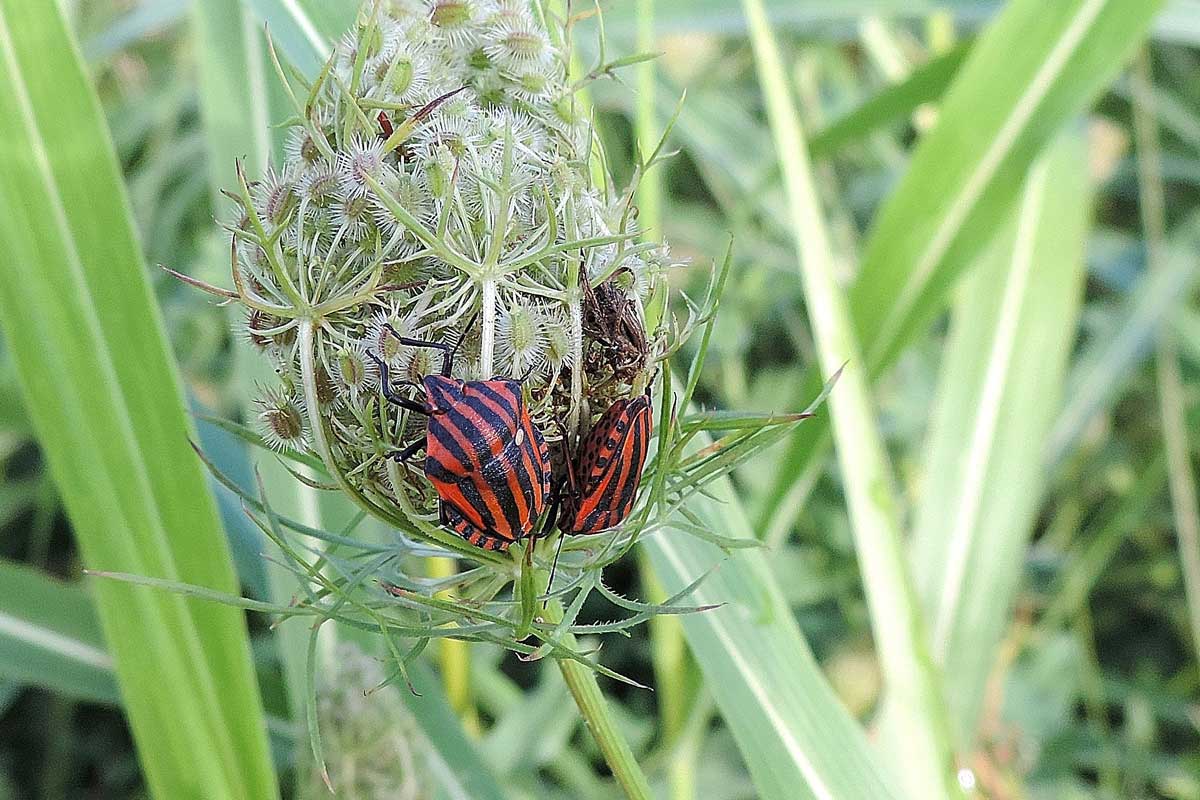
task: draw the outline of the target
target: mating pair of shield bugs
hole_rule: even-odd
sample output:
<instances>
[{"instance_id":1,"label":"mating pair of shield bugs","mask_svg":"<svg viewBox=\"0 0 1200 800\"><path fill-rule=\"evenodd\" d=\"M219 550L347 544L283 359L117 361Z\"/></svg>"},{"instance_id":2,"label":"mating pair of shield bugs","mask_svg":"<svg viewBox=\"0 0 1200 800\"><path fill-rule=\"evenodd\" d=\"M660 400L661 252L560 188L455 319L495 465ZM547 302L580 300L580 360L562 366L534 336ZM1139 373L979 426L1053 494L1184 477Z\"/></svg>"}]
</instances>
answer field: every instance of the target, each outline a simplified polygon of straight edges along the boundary
<instances>
[{"instance_id":1,"label":"mating pair of shield bugs","mask_svg":"<svg viewBox=\"0 0 1200 800\"><path fill-rule=\"evenodd\" d=\"M551 465L546 439L532 421L524 403L520 381L507 378L465 381L451 377L457 345L408 338L387 327L402 345L442 350L441 373L423 377L424 403L398 394L386 363L372 352L370 356L379 368L382 394L388 401L427 418L426 436L392 456L403 462L425 449L423 470L439 497L441 521L475 546L490 550L505 550L514 542L530 535L549 504L546 531L556 524L565 534L593 534L614 528L626 519L634 506L647 451L652 424L651 400L646 394L615 401L589 430L574 454L567 452L565 477L552 487Z\"/></svg>"}]
</instances>

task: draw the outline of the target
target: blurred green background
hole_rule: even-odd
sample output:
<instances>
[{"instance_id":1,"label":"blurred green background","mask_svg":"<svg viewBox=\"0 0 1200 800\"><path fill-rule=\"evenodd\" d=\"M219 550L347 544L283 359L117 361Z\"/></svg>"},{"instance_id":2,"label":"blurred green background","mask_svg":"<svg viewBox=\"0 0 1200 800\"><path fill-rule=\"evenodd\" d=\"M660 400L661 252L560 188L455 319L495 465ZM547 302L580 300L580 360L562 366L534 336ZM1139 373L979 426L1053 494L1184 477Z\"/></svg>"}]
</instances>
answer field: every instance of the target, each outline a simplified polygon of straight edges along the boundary
<instances>
[{"instance_id":1,"label":"blurred green background","mask_svg":"<svg viewBox=\"0 0 1200 800\"><path fill-rule=\"evenodd\" d=\"M829 297L848 303L861 382L835 388L835 458L824 424L772 448L732 477L751 532L770 548L760 560L848 714L863 724L884 776L906 731L888 734L884 687L901 675L884 642L904 626L867 601L889 569L909 577L948 716L944 736L956 759L945 767L967 795L990 798L1200 798L1200 546L1193 475L1200 435L1200 309L1193 293L1200 251L1200 3L1084 2L767 2L768 29L732 0L616 2L603 5L608 55L661 51L655 63L624 69L588 87L618 186L629 180L639 135L659 131L688 91L669 145L680 151L642 192L643 218L693 265L677 276L680 289L698 293L732 233L735 261L696 398L707 407L774 411L803 406L824 351ZM260 33L269 22L284 55L304 71L353 14L352 3L179 0L63 0L61 6L99 99L136 225L136 243L192 408L241 419L248 380L226 311L154 266L223 282L225 240L213 221L235 157L261 158L272 147L266 122L282 119ZM37 433L48 426L25 403L56 387L28 385L37 341L47 342L46 380L71 382L72 358L53 356L63 327L30 330L15 344L13 305L42 303L15 262L43 249L19 250L25 201L14 164L25 163L17 111L57 92L53 70L0 103L0 214L8 217L0 266L9 325L0 347L0 798L140 798L182 762L160 761L156 780L138 760L74 530ZM331 768L383 769L386 790L344 790L344 797L619 797L555 670L474 646L470 653L431 652L421 670L424 705L399 690L361 697L387 665L338 649L317 709L332 731L324 744ZM787 662L737 669L737 645L658 622L603 641L604 664L656 688L654 693L604 684L658 796L675 800L823 796L815 778L789 793L772 785L740 722L720 682L768 686L761 713L772 720L770 686L791 683ZM272 767L249 765L226 793L199 779L188 797L270 797L275 773L285 796L321 796L306 759L305 721L287 659L304 649L250 613L250 653L265 712L249 706L225 753L244 753L266 721ZM216 502L242 594L264 600L277 591L260 534L223 489ZM17 77L26 28L47 0L0 1L0 82ZM42 118L102 155L110 143L87 128L87 96L64 78L60 105ZM202 447L247 485L256 455L211 426L200 425ZM856 511L855 486L893 475L892 531ZM608 585L637 597L654 593L649 557L610 570ZM254 691L244 674L216 669L215 693L234 717ZM228 579L224 552L197 539L173 555L185 573L197 558L214 558L214 581ZM335 501L285 497L334 529L346 511ZM171 696L191 691L164 673L165 697L141 700L142 713L170 718ZM125 535L113 518L89 521L93 554ZM832 771L838 757L801 738L782 774L809 756ZM591 64L599 34L594 17L575 31L582 61ZM805 712L801 697L795 730L820 730L820 704ZM787 145L793 109L812 161ZM186 711L181 699L178 726L226 724ZM166 521L163 542L192 535ZM216 755L212 774L236 771ZM870 482L858 498L889 489ZM163 603L166 630L178 609Z\"/></svg>"}]
</instances>

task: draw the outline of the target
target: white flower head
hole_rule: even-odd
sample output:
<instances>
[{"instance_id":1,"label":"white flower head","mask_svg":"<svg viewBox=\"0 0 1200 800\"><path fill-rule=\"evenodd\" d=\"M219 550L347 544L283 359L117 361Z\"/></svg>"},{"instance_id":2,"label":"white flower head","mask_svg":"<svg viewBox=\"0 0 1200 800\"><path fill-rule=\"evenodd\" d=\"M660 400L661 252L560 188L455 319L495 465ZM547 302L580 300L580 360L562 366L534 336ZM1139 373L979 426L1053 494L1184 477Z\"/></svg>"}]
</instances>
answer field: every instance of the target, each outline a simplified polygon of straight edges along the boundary
<instances>
[{"instance_id":1,"label":"white flower head","mask_svg":"<svg viewBox=\"0 0 1200 800\"><path fill-rule=\"evenodd\" d=\"M379 381L379 371L375 361L368 356L365 346L358 342L343 347L336 353L332 362L332 377L339 396L355 401L364 393L372 391Z\"/></svg>"},{"instance_id":2,"label":"white flower head","mask_svg":"<svg viewBox=\"0 0 1200 800\"><path fill-rule=\"evenodd\" d=\"M263 177L252 186L252 197L257 210L266 223L274 227L285 223L297 200L296 186L288 170L278 171L269 168Z\"/></svg>"},{"instance_id":3,"label":"white flower head","mask_svg":"<svg viewBox=\"0 0 1200 800\"><path fill-rule=\"evenodd\" d=\"M337 169L341 191L348 197L364 197L371 191L370 179L379 180L383 167L383 154L382 143L377 137L371 138L356 134L338 157Z\"/></svg>"},{"instance_id":4,"label":"white flower head","mask_svg":"<svg viewBox=\"0 0 1200 800\"><path fill-rule=\"evenodd\" d=\"M552 57L551 43L545 31L525 9L501 9L489 20L484 50L496 65L504 70L515 71L546 64Z\"/></svg>"},{"instance_id":5,"label":"white flower head","mask_svg":"<svg viewBox=\"0 0 1200 800\"><path fill-rule=\"evenodd\" d=\"M274 365L282 386L259 403L257 424L273 446L320 449L346 484L387 506L392 515L432 511L436 494L420 470L384 462L380 457L418 439L424 423L379 400L379 358L386 367L392 389L416 400L423 394L414 383L442 369L444 351L404 341L465 342L454 358L453 375L465 380L525 379L530 417L549 437L632 390L596 352L594 327L584 330L577 270L595 278L615 273L633 304L661 280L671 257L634 244L595 244L588 239L635 232L625 198L593 178L591 164L600 145L565 73L564 58L540 15L529 0L381 0L364 5L350 34L337 43L330 68L312 88L299 120L290 122L284 166L252 182L250 206L231 210L239 288L250 306L283 305L278 315L250 312L243 332ZM320 418L324 440L319 448L308 417ZM249 210L266 224L261 235Z\"/></svg>"},{"instance_id":6,"label":"white flower head","mask_svg":"<svg viewBox=\"0 0 1200 800\"><path fill-rule=\"evenodd\" d=\"M543 328L546 336L546 344L545 359L547 371L557 371L563 368L571 368L573 364L573 354L571 326L565 315L560 312L545 312Z\"/></svg>"},{"instance_id":7,"label":"white flower head","mask_svg":"<svg viewBox=\"0 0 1200 800\"><path fill-rule=\"evenodd\" d=\"M351 242L358 242L371 230L375 227L375 209L371 197L361 194L341 194L334 202L330 216L332 226L337 230L335 234Z\"/></svg>"},{"instance_id":8,"label":"white flower head","mask_svg":"<svg viewBox=\"0 0 1200 800\"><path fill-rule=\"evenodd\" d=\"M284 153L287 163L298 166L302 170L314 167L324 161L324 155L313 132L303 126L297 126L290 129L285 137L284 148Z\"/></svg>"},{"instance_id":9,"label":"white flower head","mask_svg":"<svg viewBox=\"0 0 1200 800\"><path fill-rule=\"evenodd\" d=\"M409 348L400 341L401 338L419 338L419 318L414 314L405 314L395 307L386 311L378 313L372 318L363 344L369 351L389 365L396 366Z\"/></svg>"},{"instance_id":10,"label":"white flower head","mask_svg":"<svg viewBox=\"0 0 1200 800\"><path fill-rule=\"evenodd\" d=\"M520 377L544 366L548 344L543 314L537 306L522 300L513 300L498 317L496 330L498 350L511 376Z\"/></svg>"},{"instance_id":11,"label":"white flower head","mask_svg":"<svg viewBox=\"0 0 1200 800\"><path fill-rule=\"evenodd\" d=\"M264 389L260 398L256 402L258 412L256 420L258 429L267 445L278 450L289 449L304 449L305 443L306 425L303 400L298 396L278 388Z\"/></svg>"},{"instance_id":12,"label":"white flower head","mask_svg":"<svg viewBox=\"0 0 1200 800\"><path fill-rule=\"evenodd\" d=\"M481 26L484 16L483 4L474 0L429 0L429 20L449 45L457 51L466 51L478 44L481 33Z\"/></svg>"},{"instance_id":13,"label":"white flower head","mask_svg":"<svg viewBox=\"0 0 1200 800\"><path fill-rule=\"evenodd\" d=\"M338 172L332 165L322 162L317 164L303 174L298 183L298 187L303 204L309 208L325 208L337 197L340 186L340 177Z\"/></svg>"}]
</instances>

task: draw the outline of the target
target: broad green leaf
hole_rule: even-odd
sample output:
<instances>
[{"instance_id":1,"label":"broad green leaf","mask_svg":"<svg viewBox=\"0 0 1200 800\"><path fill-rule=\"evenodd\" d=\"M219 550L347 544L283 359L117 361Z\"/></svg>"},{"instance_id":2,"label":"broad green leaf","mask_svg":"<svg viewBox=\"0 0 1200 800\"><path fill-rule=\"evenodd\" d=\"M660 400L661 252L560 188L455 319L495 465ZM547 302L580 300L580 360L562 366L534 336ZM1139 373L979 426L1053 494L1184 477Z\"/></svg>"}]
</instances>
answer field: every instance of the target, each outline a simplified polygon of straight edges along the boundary
<instances>
[{"instance_id":1,"label":"broad green leaf","mask_svg":"<svg viewBox=\"0 0 1200 800\"><path fill-rule=\"evenodd\" d=\"M1082 297L1083 251L1091 215L1085 145L1082 136L1072 131L1055 144L1031 171L1014 216L958 290L926 453L912 549L914 571L930 621L934 659L941 666L957 740L964 752L971 750L988 677L1009 614L1046 477L1042 462L1043 445L1059 400Z\"/></svg>"},{"instance_id":2,"label":"broad green leaf","mask_svg":"<svg viewBox=\"0 0 1200 800\"><path fill-rule=\"evenodd\" d=\"M80 586L62 582L28 566L0 559L0 678L36 685L78 699L102 703L118 703L119 699L112 660L106 651L98 620L90 598Z\"/></svg>"},{"instance_id":3,"label":"broad green leaf","mask_svg":"<svg viewBox=\"0 0 1200 800\"><path fill-rule=\"evenodd\" d=\"M29 413L74 527L87 566L157 576L232 591L236 588L229 552L201 468L187 446L193 433L185 416L182 392L132 228L128 205L109 136L75 42L57 4L2 0L0 10L0 206L6 210L0 221L0 323L16 363ZM237 610L105 582L95 587L98 608L149 788L156 797L269 798L278 794L243 618Z\"/></svg>"},{"instance_id":4,"label":"broad green leaf","mask_svg":"<svg viewBox=\"0 0 1200 800\"><path fill-rule=\"evenodd\" d=\"M903 733L885 736L886 746L894 757L905 792L912 798L954 797L961 795L954 773L943 690L930 658L928 638L903 546L899 512L894 495L894 481L868 390L869 381L836 272L835 262L806 147L803 130L779 50L759 0L745 0L760 81L765 95L768 118L782 166L799 269L820 367L827 375L842 371L842 378L828 400L839 465L871 622L871 627L893 713L889 719Z\"/></svg>"},{"instance_id":5,"label":"broad green leaf","mask_svg":"<svg viewBox=\"0 0 1200 800\"><path fill-rule=\"evenodd\" d=\"M944 307L950 288L995 235L995 220L1008 218L1030 164L1061 127L1086 107L1117 72L1142 37L1162 0L1069 0L1048 4L1038 0L1013 0L980 36L942 100L937 125L920 141L907 172L876 217L850 297L851 311L870 374L877 377ZM760 519L771 520L827 434L822 426L812 426L795 437L784 470ZM805 385L810 391L817 381L814 375Z\"/></svg>"}]
</instances>

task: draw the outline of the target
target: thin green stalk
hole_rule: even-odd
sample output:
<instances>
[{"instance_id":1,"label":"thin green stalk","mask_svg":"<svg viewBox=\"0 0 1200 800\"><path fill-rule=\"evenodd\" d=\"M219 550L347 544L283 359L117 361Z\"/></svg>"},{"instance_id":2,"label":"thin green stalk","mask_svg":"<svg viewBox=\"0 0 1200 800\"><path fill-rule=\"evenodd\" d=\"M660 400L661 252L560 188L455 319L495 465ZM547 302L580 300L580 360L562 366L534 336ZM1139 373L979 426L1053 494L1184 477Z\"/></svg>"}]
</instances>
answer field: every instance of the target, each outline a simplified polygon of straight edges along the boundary
<instances>
[{"instance_id":1,"label":"thin green stalk","mask_svg":"<svg viewBox=\"0 0 1200 800\"><path fill-rule=\"evenodd\" d=\"M743 0L769 118L783 170L807 305L823 373L830 374L848 364L829 402L836 445L879 658L893 705L897 736L891 741L910 796L925 798L961 797L955 774L947 714L939 678L929 652L927 631L907 568L890 471L869 398L864 361L849 317L845 298L836 281L833 256L816 191L801 123L787 83L785 67L760 0Z\"/></svg>"},{"instance_id":2,"label":"thin green stalk","mask_svg":"<svg viewBox=\"0 0 1200 800\"><path fill-rule=\"evenodd\" d=\"M1190 458L1184 392L1172 326L1163 326L1157 340L1156 367L1161 423L1167 460L1170 494L1176 530L1193 645L1200 657L1200 514ZM1161 149L1154 100L1152 68L1148 51L1143 49L1136 60L1133 77L1133 117L1138 155L1139 197L1149 270L1163 271L1165 262L1165 203L1163 190Z\"/></svg>"},{"instance_id":3,"label":"thin green stalk","mask_svg":"<svg viewBox=\"0 0 1200 800\"><path fill-rule=\"evenodd\" d=\"M637 65L636 129L637 143L641 158L645 159L653 152L657 144L659 133L655 106L656 65L654 60L649 60ZM659 170L653 169L641 176L636 195L641 229L661 238L663 195ZM637 0L637 37L636 52L651 52L655 47L654 0Z\"/></svg>"},{"instance_id":4,"label":"thin green stalk","mask_svg":"<svg viewBox=\"0 0 1200 800\"><path fill-rule=\"evenodd\" d=\"M1081 676L1083 703L1088 720L1100 741L1104 757L1099 760L1098 769L1100 783L1109 797L1120 797L1119 753L1113 752L1111 734L1103 683L1103 676L1095 646L1095 638L1090 609L1085 605L1080 607L1074 621L1074 634L1081 650Z\"/></svg>"},{"instance_id":5,"label":"thin green stalk","mask_svg":"<svg viewBox=\"0 0 1200 800\"><path fill-rule=\"evenodd\" d=\"M571 660L561 659L559 663L563 677L576 703L614 776L630 800L652 800L653 796L648 783L629 746L622 735L599 687L594 673L583 665ZM574 647L573 637L568 637L564 643L567 647Z\"/></svg>"},{"instance_id":6,"label":"thin green stalk","mask_svg":"<svg viewBox=\"0 0 1200 800\"><path fill-rule=\"evenodd\" d=\"M558 663L564 679L576 704L612 773L630 800L652 800L653 794L632 750L619 729L599 686L594 672L585 665L571 659L559 659ZM563 607L557 599L547 603L544 616L548 623L556 625L563 619ZM543 570L539 570L540 594L544 594L549 575ZM562 645L574 650L577 646L574 636L568 633L563 638Z\"/></svg>"},{"instance_id":7,"label":"thin green stalk","mask_svg":"<svg viewBox=\"0 0 1200 800\"><path fill-rule=\"evenodd\" d=\"M670 800L692 800L695 796L696 748L693 742L683 738L689 711L687 677L694 668L689 660L681 622L673 615L660 615L650 620L651 652L658 700L660 741L668 748L667 774ZM635 128L640 158L644 160L656 149L660 135L656 109L656 62L649 60L638 65ZM663 193L660 169L652 168L641 173L636 193L639 225L643 238L662 239ZM655 46L654 0L637 0L637 52L652 52ZM639 551L639 567L648 600L656 603L665 601L668 596L655 575L647 552Z\"/></svg>"}]
</instances>

